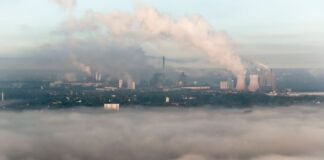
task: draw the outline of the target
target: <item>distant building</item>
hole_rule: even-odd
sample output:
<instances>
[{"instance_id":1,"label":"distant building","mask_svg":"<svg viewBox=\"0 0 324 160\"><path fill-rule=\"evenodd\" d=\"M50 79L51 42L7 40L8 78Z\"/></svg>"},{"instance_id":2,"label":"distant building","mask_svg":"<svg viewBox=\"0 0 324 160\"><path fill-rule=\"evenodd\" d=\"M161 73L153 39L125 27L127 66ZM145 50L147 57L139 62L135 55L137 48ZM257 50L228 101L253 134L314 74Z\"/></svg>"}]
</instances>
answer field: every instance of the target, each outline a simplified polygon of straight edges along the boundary
<instances>
[{"instance_id":1,"label":"distant building","mask_svg":"<svg viewBox=\"0 0 324 160\"><path fill-rule=\"evenodd\" d=\"M166 103L170 103L170 98L168 97L166 97L165 101Z\"/></svg>"},{"instance_id":2,"label":"distant building","mask_svg":"<svg viewBox=\"0 0 324 160\"><path fill-rule=\"evenodd\" d=\"M155 73L151 79L150 82L151 87L154 88L162 89L165 88L166 77L164 73Z\"/></svg>"},{"instance_id":3,"label":"distant building","mask_svg":"<svg viewBox=\"0 0 324 160\"><path fill-rule=\"evenodd\" d=\"M109 86L105 86L107 87L97 88L95 89L98 91L114 91L118 89L115 87Z\"/></svg>"},{"instance_id":4,"label":"distant building","mask_svg":"<svg viewBox=\"0 0 324 160\"><path fill-rule=\"evenodd\" d=\"M260 73L259 80L260 89L265 92L269 92L277 90L276 89L276 77L274 73L273 73L271 69L265 71Z\"/></svg>"},{"instance_id":5,"label":"distant building","mask_svg":"<svg viewBox=\"0 0 324 160\"><path fill-rule=\"evenodd\" d=\"M182 72L179 77L178 83L178 87L179 86L187 85L187 77L184 72Z\"/></svg>"},{"instance_id":6,"label":"distant building","mask_svg":"<svg viewBox=\"0 0 324 160\"><path fill-rule=\"evenodd\" d=\"M230 90L234 90L235 88L235 84L233 79L229 78L227 80L228 86Z\"/></svg>"},{"instance_id":7,"label":"distant building","mask_svg":"<svg viewBox=\"0 0 324 160\"><path fill-rule=\"evenodd\" d=\"M135 81L130 81L132 80L128 81L128 89L131 90L135 90L136 89L136 85Z\"/></svg>"},{"instance_id":8,"label":"distant building","mask_svg":"<svg viewBox=\"0 0 324 160\"><path fill-rule=\"evenodd\" d=\"M220 84L220 90L229 90L229 86L228 81L221 81Z\"/></svg>"},{"instance_id":9,"label":"distant building","mask_svg":"<svg viewBox=\"0 0 324 160\"><path fill-rule=\"evenodd\" d=\"M119 110L120 109L120 105L116 103L106 103L108 104L104 104L104 109L109 110Z\"/></svg>"},{"instance_id":10,"label":"distant building","mask_svg":"<svg viewBox=\"0 0 324 160\"><path fill-rule=\"evenodd\" d=\"M180 89L193 90L211 90L211 86L203 85L197 85L193 86L184 86L180 87Z\"/></svg>"},{"instance_id":11,"label":"distant building","mask_svg":"<svg viewBox=\"0 0 324 160\"><path fill-rule=\"evenodd\" d=\"M272 68L267 76L267 86L271 87L271 88L273 91L276 90L276 77L272 70Z\"/></svg>"},{"instance_id":12,"label":"distant building","mask_svg":"<svg viewBox=\"0 0 324 160\"><path fill-rule=\"evenodd\" d=\"M63 83L63 81L55 81L53 82L52 82L48 85L52 88L54 88L61 87L61 86Z\"/></svg>"}]
</instances>

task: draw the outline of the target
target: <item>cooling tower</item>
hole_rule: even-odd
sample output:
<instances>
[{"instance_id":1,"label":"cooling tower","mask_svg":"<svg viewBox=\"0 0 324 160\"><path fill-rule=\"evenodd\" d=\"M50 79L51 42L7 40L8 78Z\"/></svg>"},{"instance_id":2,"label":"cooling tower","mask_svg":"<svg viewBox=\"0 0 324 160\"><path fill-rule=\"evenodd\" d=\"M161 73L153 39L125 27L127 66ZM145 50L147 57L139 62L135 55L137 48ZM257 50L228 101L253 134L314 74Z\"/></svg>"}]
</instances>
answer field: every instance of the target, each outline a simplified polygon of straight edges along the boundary
<instances>
[{"instance_id":1,"label":"cooling tower","mask_svg":"<svg viewBox=\"0 0 324 160\"><path fill-rule=\"evenodd\" d=\"M259 85L259 76L255 74L251 74L253 75L250 75L250 79L249 88L248 86L249 91L254 92L258 90L260 86Z\"/></svg>"},{"instance_id":2,"label":"cooling tower","mask_svg":"<svg viewBox=\"0 0 324 160\"><path fill-rule=\"evenodd\" d=\"M245 90L245 76L243 75L238 75L237 78L236 90L241 91Z\"/></svg>"}]
</instances>

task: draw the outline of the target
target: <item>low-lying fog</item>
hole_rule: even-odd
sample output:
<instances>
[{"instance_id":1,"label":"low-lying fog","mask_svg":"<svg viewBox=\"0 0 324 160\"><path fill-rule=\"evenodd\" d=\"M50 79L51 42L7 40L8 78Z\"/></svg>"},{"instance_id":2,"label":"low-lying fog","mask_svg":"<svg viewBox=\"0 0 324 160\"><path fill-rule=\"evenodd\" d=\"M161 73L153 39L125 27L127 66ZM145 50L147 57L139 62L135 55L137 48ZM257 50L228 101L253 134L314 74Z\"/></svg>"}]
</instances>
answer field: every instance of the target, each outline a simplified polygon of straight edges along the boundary
<instances>
[{"instance_id":1,"label":"low-lying fog","mask_svg":"<svg viewBox=\"0 0 324 160\"><path fill-rule=\"evenodd\" d=\"M244 109L184 109L166 108L143 110L126 109L116 112L109 112L99 109L84 109L59 111L0 112L0 160L86 160L90 159L107 160L319 160L324 158L324 107L293 106L295 107L262 108Z\"/></svg>"}]
</instances>

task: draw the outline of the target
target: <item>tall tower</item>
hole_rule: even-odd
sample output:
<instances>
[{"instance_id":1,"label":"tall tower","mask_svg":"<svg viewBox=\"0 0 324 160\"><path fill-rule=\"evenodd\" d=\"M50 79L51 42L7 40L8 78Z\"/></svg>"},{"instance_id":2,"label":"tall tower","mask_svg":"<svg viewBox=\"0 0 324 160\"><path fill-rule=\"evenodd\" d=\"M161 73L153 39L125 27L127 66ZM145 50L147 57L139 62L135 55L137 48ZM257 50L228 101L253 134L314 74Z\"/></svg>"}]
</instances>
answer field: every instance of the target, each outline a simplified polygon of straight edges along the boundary
<instances>
[{"instance_id":1,"label":"tall tower","mask_svg":"<svg viewBox=\"0 0 324 160\"><path fill-rule=\"evenodd\" d=\"M164 73L165 71L165 56L163 56L162 61L162 67Z\"/></svg>"},{"instance_id":2,"label":"tall tower","mask_svg":"<svg viewBox=\"0 0 324 160\"><path fill-rule=\"evenodd\" d=\"M4 102L4 92L2 90L1 97L1 102Z\"/></svg>"}]
</instances>

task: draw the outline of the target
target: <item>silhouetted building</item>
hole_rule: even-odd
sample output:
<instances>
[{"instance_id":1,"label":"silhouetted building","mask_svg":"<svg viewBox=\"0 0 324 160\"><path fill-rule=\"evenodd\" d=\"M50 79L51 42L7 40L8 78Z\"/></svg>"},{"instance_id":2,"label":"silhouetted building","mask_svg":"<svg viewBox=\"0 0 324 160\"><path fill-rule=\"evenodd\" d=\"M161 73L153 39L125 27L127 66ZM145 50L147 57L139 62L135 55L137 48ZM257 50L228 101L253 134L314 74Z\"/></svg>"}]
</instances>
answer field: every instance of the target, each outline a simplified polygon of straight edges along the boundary
<instances>
[{"instance_id":1,"label":"silhouetted building","mask_svg":"<svg viewBox=\"0 0 324 160\"><path fill-rule=\"evenodd\" d=\"M187 77L184 72L182 72L179 77L178 83L178 87L179 86L187 85Z\"/></svg>"},{"instance_id":2,"label":"silhouetted building","mask_svg":"<svg viewBox=\"0 0 324 160\"><path fill-rule=\"evenodd\" d=\"M229 90L229 85L227 81L221 81L220 84L220 90Z\"/></svg>"}]
</instances>

